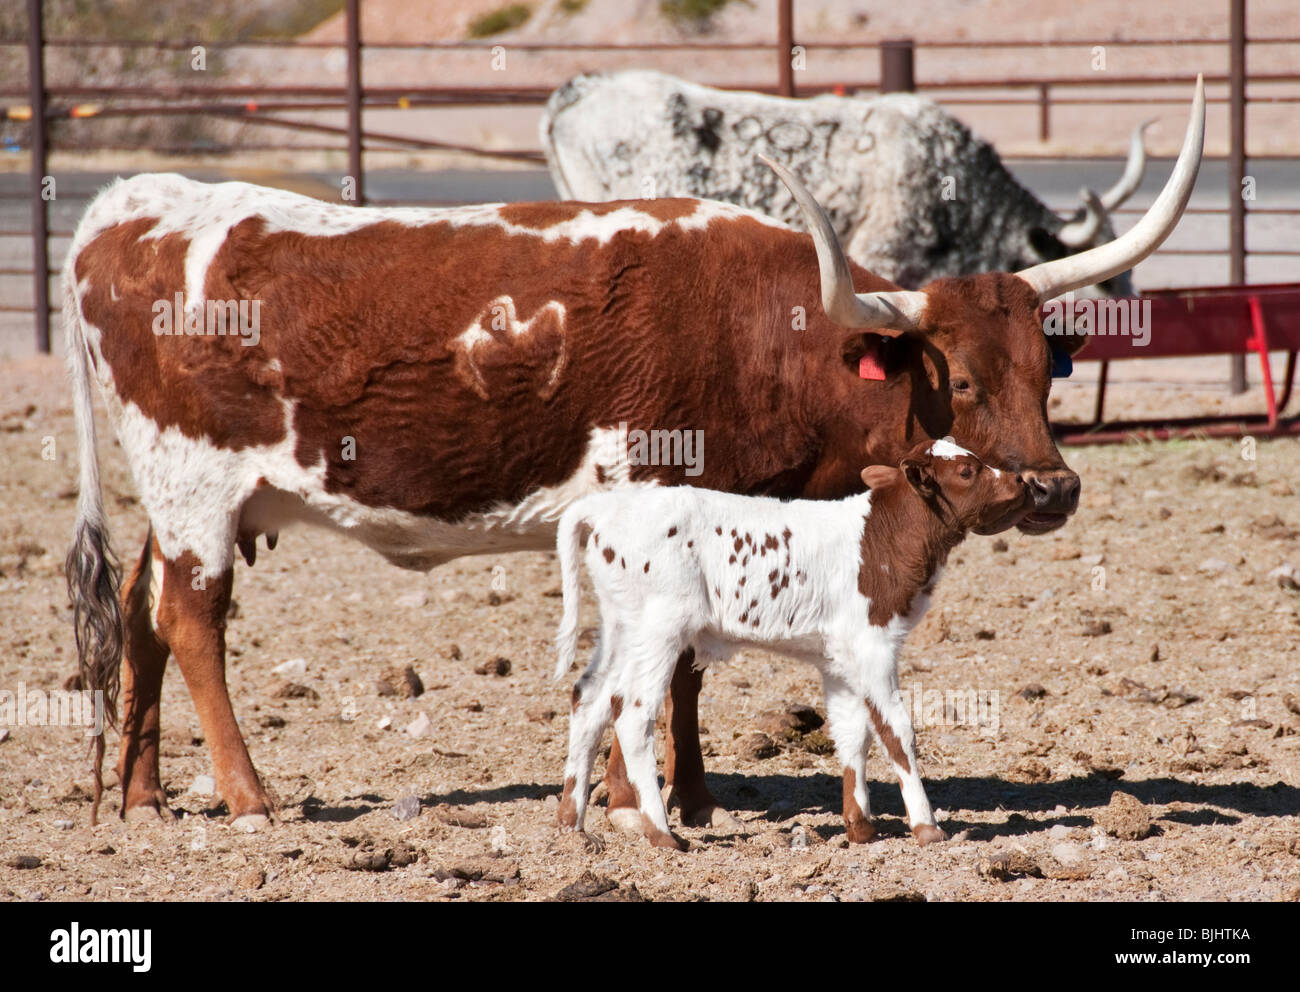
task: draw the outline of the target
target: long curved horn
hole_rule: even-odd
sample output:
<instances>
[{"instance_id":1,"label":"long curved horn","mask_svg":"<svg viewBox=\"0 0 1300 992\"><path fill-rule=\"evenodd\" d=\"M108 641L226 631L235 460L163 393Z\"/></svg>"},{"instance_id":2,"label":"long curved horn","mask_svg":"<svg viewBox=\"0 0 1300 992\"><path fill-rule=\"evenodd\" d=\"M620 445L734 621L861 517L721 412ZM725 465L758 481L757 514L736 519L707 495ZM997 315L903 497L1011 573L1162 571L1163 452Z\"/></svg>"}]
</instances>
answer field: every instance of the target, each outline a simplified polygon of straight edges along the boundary
<instances>
[{"instance_id":1,"label":"long curved horn","mask_svg":"<svg viewBox=\"0 0 1300 992\"><path fill-rule=\"evenodd\" d=\"M1119 180L1101 195L1100 200L1107 211L1114 211L1134 193L1140 185L1146 167L1146 156L1143 141L1143 133L1146 128L1155 122L1155 117L1138 124L1131 136L1128 157L1124 171Z\"/></svg>"},{"instance_id":2,"label":"long curved horn","mask_svg":"<svg viewBox=\"0 0 1300 992\"><path fill-rule=\"evenodd\" d=\"M1202 155L1204 132L1204 89L1202 77L1198 74L1191 116L1179 156L1169 180L1152 206L1128 232L1112 241L1080 253L1030 267L1017 273L1036 291L1042 302L1077 288L1102 282L1136 265L1159 247L1178 223L1192 192Z\"/></svg>"},{"instance_id":3,"label":"long curved horn","mask_svg":"<svg viewBox=\"0 0 1300 992\"><path fill-rule=\"evenodd\" d=\"M1056 233L1056 237L1068 248L1081 248L1091 244L1100 230L1106 211L1096 193L1090 189L1084 188L1079 192L1084 205L1085 216L1078 220L1068 222Z\"/></svg>"},{"instance_id":4,"label":"long curved horn","mask_svg":"<svg viewBox=\"0 0 1300 992\"><path fill-rule=\"evenodd\" d=\"M830 221L820 204L795 176L782 166L761 154L759 159L772 169L787 187L800 208L816 249L819 265L823 310L833 322L845 327L878 329L887 336L896 336L918 325L926 304L926 295L918 291L896 291L859 294L855 292L847 261Z\"/></svg>"}]
</instances>

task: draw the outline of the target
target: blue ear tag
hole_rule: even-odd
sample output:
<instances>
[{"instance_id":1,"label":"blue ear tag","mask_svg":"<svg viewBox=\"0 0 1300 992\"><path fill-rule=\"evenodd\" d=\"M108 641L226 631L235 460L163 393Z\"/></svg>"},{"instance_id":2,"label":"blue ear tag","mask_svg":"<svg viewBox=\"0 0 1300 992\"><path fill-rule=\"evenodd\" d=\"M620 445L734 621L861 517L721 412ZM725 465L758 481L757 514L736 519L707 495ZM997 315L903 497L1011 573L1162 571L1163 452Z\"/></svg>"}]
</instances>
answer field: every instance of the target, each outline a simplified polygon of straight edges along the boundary
<instances>
[{"instance_id":1,"label":"blue ear tag","mask_svg":"<svg viewBox=\"0 0 1300 992\"><path fill-rule=\"evenodd\" d=\"M1072 374L1073 364L1071 356L1062 349L1055 347L1050 347L1051 361L1051 378L1068 378Z\"/></svg>"}]
</instances>

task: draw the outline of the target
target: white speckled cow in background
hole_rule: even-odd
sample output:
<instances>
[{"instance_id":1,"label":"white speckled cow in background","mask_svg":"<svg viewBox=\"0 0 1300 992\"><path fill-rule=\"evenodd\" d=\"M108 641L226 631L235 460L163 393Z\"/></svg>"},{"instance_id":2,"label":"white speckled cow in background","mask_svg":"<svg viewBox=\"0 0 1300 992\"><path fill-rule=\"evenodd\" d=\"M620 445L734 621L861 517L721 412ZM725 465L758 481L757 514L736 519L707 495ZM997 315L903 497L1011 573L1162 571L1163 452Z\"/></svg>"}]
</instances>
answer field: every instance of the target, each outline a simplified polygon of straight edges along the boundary
<instances>
[{"instance_id":1,"label":"white speckled cow in background","mask_svg":"<svg viewBox=\"0 0 1300 992\"><path fill-rule=\"evenodd\" d=\"M565 512L559 525L558 548L563 577L564 614L557 638L557 679L573 664L578 628L579 558L582 547L600 605L600 639L591 662L574 688L569 750L559 817L562 827L582 832L592 760L611 715L639 801L643 833L654 845L681 848L668 824L656 773L652 730L679 655L693 644L700 659L728 657L737 646L756 645L781 650L812 663L822 674L831 734L843 767L844 820L850 841L865 842L873 835L864 764L874 729L899 776L912 832L922 845L946 838L937 826L917 766L912 725L898 691L896 661L903 640L922 616L947 555L971 529L988 535L1013 526L1030 502L1029 490L1014 474L987 467L964 449L944 439L916 446L898 468L876 465L861 472L870 491L835 502L747 497L688 487L634 487L586 497Z\"/></svg>"},{"instance_id":2,"label":"white speckled cow in background","mask_svg":"<svg viewBox=\"0 0 1300 992\"><path fill-rule=\"evenodd\" d=\"M824 206L851 259L905 288L917 288L938 277L1018 269L1081 251L1115 238L1108 216L1139 186L1145 165L1140 126L1133 134L1127 168L1118 182L1099 197L1084 189L1082 207L1071 219L1060 218L1015 180L993 148L933 101L909 93L870 98L826 96L798 100L709 88L650 70L579 75L552 93L539 129L551 174L562 199L597 201L653 196L694 196L745 205L801 228L798 208L783 186L754 157L761 152L789 167ZM1127 271L1083 293L1104 296L1134 295Z\"/></svg>"}]
</instances>

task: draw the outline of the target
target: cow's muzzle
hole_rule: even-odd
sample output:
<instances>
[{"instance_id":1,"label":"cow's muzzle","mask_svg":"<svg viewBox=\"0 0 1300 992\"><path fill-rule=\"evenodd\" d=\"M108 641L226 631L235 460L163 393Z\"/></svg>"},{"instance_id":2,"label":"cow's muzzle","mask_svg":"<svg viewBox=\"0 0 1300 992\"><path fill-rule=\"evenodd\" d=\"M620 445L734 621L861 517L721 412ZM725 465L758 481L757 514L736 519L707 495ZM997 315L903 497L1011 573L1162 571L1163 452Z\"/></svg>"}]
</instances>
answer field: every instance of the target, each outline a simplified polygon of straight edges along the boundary
<instances>
[{"instance_id":1,"label":"cow's muzzle","mask_svg":"<svg viewBox=\"0 0 1300 992\"><path fill-rule=\"evenodd\" d=\"M1047 470L1025 470L1021 472L1021 477L1028 487L1032 500L1032 507L1017 525L1021 532L1033 535L1046 533L1062 526L1077 509L1081 486L1079 475L1068 469L1051 469Z\"/></svg>"}]
</instances>

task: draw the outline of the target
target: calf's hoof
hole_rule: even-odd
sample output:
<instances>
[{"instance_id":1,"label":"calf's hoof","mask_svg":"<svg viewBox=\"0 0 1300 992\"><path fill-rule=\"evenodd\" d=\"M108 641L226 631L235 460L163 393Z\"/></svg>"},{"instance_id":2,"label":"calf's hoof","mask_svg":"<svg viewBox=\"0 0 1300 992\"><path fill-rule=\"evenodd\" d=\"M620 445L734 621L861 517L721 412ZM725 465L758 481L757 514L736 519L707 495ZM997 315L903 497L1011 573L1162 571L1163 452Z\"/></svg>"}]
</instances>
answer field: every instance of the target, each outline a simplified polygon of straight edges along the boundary
<instances>
[{"instance_id":1,"label":"calf's hoof","mask_svg":"<svg viewBox=\"0 0 1300 992\"><path fill-rule=\"evenodd\" d=\"M642 818L642 833L652 846L664 848L683 852L688 850L688 845L670 832L663 831L656 827L646 816Z\"/></svg>"},{"instance_id":2,"label":"calf's hoof","mask_svg":"<svg viewBox=\"0 0 1300 992\"><path fill-rule=\"evenodd\" d=\"M863 844L870 842L876 835L877 831L874 823L870 820L864 819L860 820L846 821L846 834L850 843Z\"/></svg>"},{"instance_id":3,"label":"calf's hoof","mask_svg":"<svg viewBox=\"0 0 1300 992\"><path fill-rule=\"evenodd\" d=\"M945 833L934 824L918 824L911 829L920 846L925 846L931 843L943 842L948 839Z\"/></svg>"}]
</instances>

